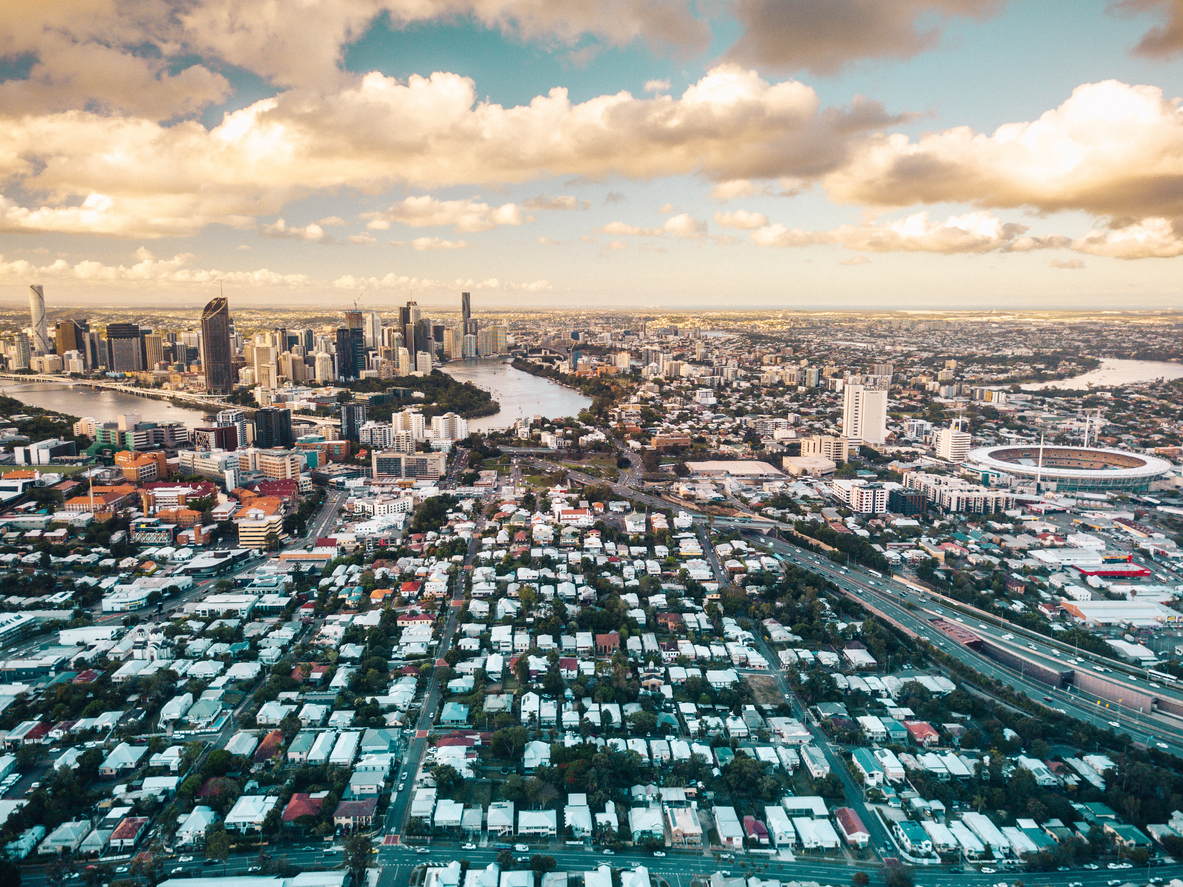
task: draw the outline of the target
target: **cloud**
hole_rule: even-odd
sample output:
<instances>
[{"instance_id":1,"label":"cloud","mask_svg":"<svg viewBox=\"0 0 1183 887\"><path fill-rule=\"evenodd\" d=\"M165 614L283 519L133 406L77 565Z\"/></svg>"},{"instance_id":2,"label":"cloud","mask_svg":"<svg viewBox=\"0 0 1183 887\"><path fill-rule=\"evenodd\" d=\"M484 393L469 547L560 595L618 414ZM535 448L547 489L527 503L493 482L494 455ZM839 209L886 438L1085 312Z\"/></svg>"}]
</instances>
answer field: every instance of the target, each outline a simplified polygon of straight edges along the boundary
<instances>
[{"instance_id":1,"label":"cloud","mask_svg":"<svg viewBox=\"0 0 1183 887\"><path fill-rule=\"evenodd\" d=\"M470 233L492 230L501 225L520 225L523 221L521 210L516 204L510 203L497 207L471 200L440 201L428 195L408 197L384 211L363 213L361 218L368 220L368 227L375 230L388 230L392 222L413 227L438 227L451 226L455 233Z\"/></svg>"},{"instance_id":2,"label":"cloud","mask_svg":"<svg viewBox=\"0 0 1183 887\"><path fill-rule=\"evenodd\" d=\"M546 236L542 236L537 239L537 243L541 245L554 246L559 245L559 241Z\"/></svg>"},{"instance_id":3,"label":"cloud","mask_svg":"<svg viewBox=\"0 0 1183 887\"><path fill-rule=\"evenodd\" d=\"M644 92L648 93L653 92L667 92L671 85L669 79L653 79L647 81L644 86Z\"/></svg>"},{"instance_id":4,"label":"cloud","mask_svg":"<svg viewBox=\"0 0 1183 887\"><path fill-rule=\"evenodd\" d=\"M1153 27L1145 33L1133 50L1133 55L1154 58L1166 58L1174 56L1183 51L1183 0L1121 0L1111 5L1111 10L1120 14L1154 13L1164 19L1163 24Z\"/></svg>"},{"instance_id":5,"label":"cloud","mask_svg":"<svg viewBox=\"0 0 1183 887\"><path fill-rule=\"evenodd\" d=\"M842 226L830 231L805 231L774 224L752 231L752 240L761 247L801 247L820 244L839 244L848 249L870 252L927 252L945 254L1004 252L1019 252L1068 246L1072 241L1063 237L1035 237L1026 235L1027 226L1003 222L988 212L974 212L952 217L943 222L931 222L927 212L921 212L886 224L872 223Z\"/></svg>"},{"instance_id":6,"label":"cloud","mask_svg":"<svg viewBox=\"0 0 1183 887\"><path fill-rule=\"evenodd\" d=\"M436 237L423 236L409 241L391 241L389 245L402 246L409 246L418 251L447 250L464 249L470 246L465 240L452 241Z\"/></svg>"},{"instance_id":7,"label":"cloud","mask_svg":"<svg viewBox=\"0 0 1183 887\"><path fill-rule=\"evenodd\" d=\"M280 239L292 239L325 244L335 242L334 238L322 229L321 224L313 223L300 227L293 227L287 226L284 219L280 218L273 224L261 226L259 230L260 235L271 238Z\"/></svg>"},{"instance_id":8,"label":"cloud","mask_svg":"<svg viewBox=\"0 0 1183 887\"><path fill-rule=\"evenodd\" d=\"M37 266L23 259L9 261L0 255L0 279L24 281L32 279L60 282L84 282L92 284L103 284L137 282L208 285L220 281L248 286L292 287L310 285L311 278L303 274L284 274L264 268L252 271L225 271L190 267L195 256L188 253L180 253L169 259L159 259L141 247L134 255L139 261L130 265L109 265L96 261L89 260L71 264L60 258L48 266Z\"/></svg>"},{"instance_id":9,"label":"cloud","mask_svg":"<svg viewBox=\"0 0 1183 887\"><path fill-rule=\"evenodd\" d=\"M620 236L657 237L668 234L687 239L696 239L705 235L707 230L706 222L685 213L669 217L660 227L648 228L633 226L621 221L613 221L598 229L598 233Z\"/></svg>"},{"instance_id":10,"label":"cloud","mask_svg":"<svg viewBox=\"0 0 1183 887\"><path fill-rule=\"evenodd\" d=\"M365 233L359 233L348 237L347 240L351 243L359 245L373 245L378 242L376 238L369 234Z\"/></svg>"},{"instance_id":11,"label":"cloud","mask_svg":"<svg viewBox=\"0 0 1183 887\"><path fill-rule=\"evenodd\" d=\"M843 266L856 266L869 263L872 261L864 255L857 255L840 260L839 264Z\"/></svg>"},{"instance_id":12,"label":"cloud","mask_svg":"<svg viewBox=\"0 0 1183 887\"><path fill-rule=\"evenodd\" d=\"M362 289L367 291L388 289L405 292L409 288L419 292L442 292L451 294L456 291L489 290L531 293L549 291L552 287L548 280L542 279L527 282L505 281L494 278L478 281L471 279L458 279L444 282L428 278L403 275L392 272L380 277L360 277L352 275L344 275L327 284L333 288L354 291Z\"/></svg>"},{"instance_id":13,"label":"cloud","mask_svg":"<svg viewBox=\"0 0 1183 887\"><path fill-rule=\"evenodd\" d=\"M618 204L623 202L627 199L623 193L611 191L605 196L605 203L610 204Z\"/></svg>"},{"instance_id":14,"label":"cloud","mask_svg":"<svg viewBox=\"0 0 1183 887\"><path fill-rule=\"evenodd\" d=\"M466 184L506 184L554 176L650 178L696 173L714 180L793 176L809 180L844 167L855 146L871 131L896 120L873 103L857 99L849 109L822 109L815 91L795 81L769 83L750 70L726 66L714 69L678 96L637 99L625 91L574 104L562 88L516 108L478 101L473 80L445 72L401 81L375 73L356 78L335 93L322 95L292 89L228 114L212 130L191 119L165 125L146 119L76 111L4 119L5 137L0 144L0 177L26 193L44 195L44 213L27 212L24 229L151 236L191 233L213 222L253 228L258 215L278 215L286 204L309 194L351 188L369 195L399 184L420 187ZM437 201L427 196L411 198L372 219L423 224L463 209L464 201ZM70 219L68 211L95 194L108 202L102 218ZM460 221L458 230L521 222L508 204L499 218L478 211L481 222Z\"/></svg>"},{"instance_id":15,"label":"cloud","mask_svg":"<svg viewBox=\"0 0 1183 887\"><path fill-rule=\"evenodd\" d=\"M1066 102L1032 122L1006 124L987 136L962 127L924 135L915 141L899 134L877 136L860 148L849 165L825 177L830 196L839 201L884 206L955 202L991 207L1028 207L1044 213L1075 209L1103 216L1183 216L1183 117L1177 99L1165 99L1160 88L1107 81L1077 87Z\"/></svg>"},{"instance_id":16,"label":"cloud","mask_svg":"<svg viewBox=\"0 0 1183 887\"><path fill-rule=\"evenodd\" d=\"M1131 224L1111 224L1107 230L1093 230L1084 236L1072 242L1072 249L1088 254L1129 260L1151 258L1172 258L1183 255L1183 220L1172 221L1165 218L1148 218Z\"/></svg>"},{"instance_id":17,"label":"cloud","mask_svg":"<svg viewBox=\"0 0 1183 887\"><path fill-rule=\"evenodd\" d=\"M579 200L572 196L552 196L543 194L523 201L522 207L527 210L544 210L553 211L576 210L587 210L591 205L591 200Z\"/></svg>"},{"instance_id":18,"label":"cloud","mask_svg":"<svg viewBox=\"0 0 1183 887\"><path fill-rule=\"evenodd\" d=\"M944 25L955 18L986 19L1006 4L1003 0L816 0L739 0L734 12L744 32L726 54L730 60L781 70L808 70L820 74L834 74L853 61L868 59L908 59L939 44Z\"/></svg>"},{"instance_id":19,"label":"cloud","mask_svg":"<svg viewBox=\"0 0 1183 887\"><path fill-rule=\"evenodd\" d=\"M624 241L620 240L614 240L609 243L601 247L600 254L602 256L609 255L614 252L626 250L628 248L628 244Z\"/></svg>"},{"instance_id":20,"label":"cloud","mask_svg":"<svg viewBox=\"0 0 1183 887\"><path fill-rule=\"evenodd\" d=\"M742 210L715 213L713 219L720 227L750 230L768 226L769 220L763 213L753 212Z\"/></svg>"},{"instance_id":21,"label":"cloud","mask_svg":"<svg viewBox=\"0 0 1183 887\"><path fill-rule=\"evenodd\" d=\"M1079 259L1069 259L1065 260L1057 259L1053 259L1049 264L1051 267L1059 269L1081 269L1085 267L1085 263Z\"/></svg>"}]
</instances>

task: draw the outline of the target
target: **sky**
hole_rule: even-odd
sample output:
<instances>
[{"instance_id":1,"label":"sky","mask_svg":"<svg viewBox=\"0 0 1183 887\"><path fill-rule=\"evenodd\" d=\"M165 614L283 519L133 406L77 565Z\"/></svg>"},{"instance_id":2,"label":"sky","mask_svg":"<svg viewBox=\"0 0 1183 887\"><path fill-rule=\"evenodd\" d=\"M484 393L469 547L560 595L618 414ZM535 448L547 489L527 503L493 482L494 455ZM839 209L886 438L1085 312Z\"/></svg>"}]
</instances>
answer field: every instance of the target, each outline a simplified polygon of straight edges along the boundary
<instances>
[{"instance_id":1,"label":"sky","mask_svg":"<svg viewBox=\"0 0 1183 887\"><path fill-rule=\"evenodd\" d=\"M1183 0L212 0L9 0L0 6L0 303L22 304L29 283L42 283L49 305L200 305L223 289L232 306L387 307L415 298L423 308L455 308L460 290L472 291L476 309L1183 309Z\"/></svg>"}]
</instances>

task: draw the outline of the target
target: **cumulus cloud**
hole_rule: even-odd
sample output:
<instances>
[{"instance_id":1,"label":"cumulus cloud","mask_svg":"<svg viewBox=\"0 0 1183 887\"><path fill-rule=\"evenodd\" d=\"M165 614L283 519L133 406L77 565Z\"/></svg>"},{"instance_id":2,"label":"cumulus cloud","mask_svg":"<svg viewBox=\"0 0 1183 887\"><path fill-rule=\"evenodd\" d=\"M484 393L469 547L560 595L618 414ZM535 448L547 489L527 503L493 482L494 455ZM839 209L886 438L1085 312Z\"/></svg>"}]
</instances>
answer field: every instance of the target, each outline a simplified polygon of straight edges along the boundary
<instances>
[{"instance_id":1,"label":"cumulus cloud","mask_svg":"<svg viewBox=\"0 0 1183 887\"><path fill-rule=\"evenodd\" d=\"M1133 223L1125 224L1114 224L1105 230L1094 229L1084 236L1072 242L1072 249L1088 254L1129 260L1149 258L1172 258L1183 255L1183 219L1149 218Z\"/></svg>"},{"instance_id":2,"label":"cumulus cloud","mask_svg":"<svg viewBox=\"0 0 1183 887\"><path fill-rule=\"evenodd\" d=\"M444 73L401 81L373 72L332 95L319 96L289 91L228 114L211 131L192 119L165 126L146 119L77 111L11 119L0 143L0 175L26 192L46 195L47 213L25 219L24 228L137 235L189 233L213 221L252 227L258 215L278 215L288 202L314 192L350 187L369 194L399 183L421 186L520 182L553 175L648 178L693 173L719 180L792 175L811 179L841 167L864 134L893 120L878 106L859 99L847 110L822 109L815 91L795 81L769 83L752 71L726 66L714 69L678 97L637 98L625 92L573 104L562 88L515 108L480 102L471 79ZM387 222L444 215L435 204L465 203L417 196L391 208ZM104 219L49 218L94 194L109 200ZM509 204L502 215L476 224L515 224Z\"/></svg>"},{"instance_id":3,"label":"cumulus cloud","mask_svg":"<svg viewBox=\"0 0 1183 887\"><path fill-rule=\"evenodd\" d=\"M332 287L349 291L391 289L405 292L409 287L417 292L454 292L458 290L494 290L510 293L520 292L525 293L545 292L553 288L546 279L523 282L505 281L494 278L478 281L471 279L458 279L446 281L404 275L392 272L380 277L362 277L351 275L344 275L331 282Z\"/></svg>"},{"instance_id":4,"label":"cumulus cloud","mask_svg":"<svg viewBox=\"0 0 1183 887\"><path fill-rule=\"evenodd\" d=\"M806 231L775 224L762 227L752 232L752 240L761 247L801 247L819 244L839 244L849 249L868 252L925 252L945 254L1004 252L1018 252L1068 246L1071 242L1065 237L1035 237L1026 235L1027 226L1004 222L988 212L975 212L950 217L943 222L931 222L927 212L920 212L902 219L883 224L872 222L867 224L842 226L830 231Z\"/></svg>"},{"instance_id":5,"label":"cumulus cloud","mask_svg":"<svg viewBox=\"0 0 1183 887\"><path fill-rule=\"evenodd\" d=\"M613 221L600 228L597 232L616 236L658 237L667 234L686 239L696 239L705 235L707 230L706 222L686 213L682 213L670 217L660 226L648 228L631 225L621 221Z\"/></svg>"},{"instance_id":6,"label":"cumulus cloud","mask_svg":"<svg viewBox=\"0 0 1183 887\"><path fill-rule=\"evenodd\" d=\"M1183 216L1183 117L1177 99L1165 99L1160 88L1107 81L1078 87L1066 102L1032 122L1006 124L987 136L963 127L927 134L914 141L901 134L879 135L862 146L850 164L824 179L831 196L840 201L886 206L949 202L960 202L991 207L1029 207L1044 213L1079 209L1100 216Z\"/></svg>"},{"instance_id":7,"label":"cumulus cloud","mask_svg":"<svg viewBox=\"0 0 1183 887\"><path fill-rule=\"evenodd\" d=\"M367 227L377 230L388 230L393 223L414 227L438 227L451 226L455 233L468 233L492 230L501 225L517 226L525 220L517 204L510 203L495 207L473 200L459 200L441 201L427 195L409 197L384 211L364 213L361 217L368 220Z\"/></svg>"},{"instance_id":8,"label":"cumulus cloud","mask_svg":"<svg viewBox=\"0 0 1183 887\"><path fill-rule=\"evenodd\" d=\"M259 232L262 236L278 239L294 239L317 243L331 243L335 242L333 237L326 232L319 223L310 223L304 226L288 226L282 217L274 223L260 227Z\"/></svg>"},{"instance_id":9,"label":"cumulus cloud","mask_svg":"<svg viewBox=\"0 0 1183 887\"><path fill-rule=\"evenodd\" d=\"M1154 58L1162 58L1174 56L1183 51L1183 0L1122 0L1112 4L1111 8L1120 14L1153 13L1163 18L1163 23L1148 30L1133 50L1135 55Z\"/></svg>"},{"instance_id":10,"label":"cumulus cloud","mask_svg":"<svg viewBox=\"0 0 1183 887\"><path fill-rule=\"evenodd\" d=\"M523 201L522 205L524 209L534 211L539 210L554 211L577 210L587 210L591 205L591 200L581 200L569 195L552 196L544 194Z\"/></svg>"},{"instance_id":11,"label":"cumulus cloud","mask_svg":"<svg viewBox=\"0 0 1183 887\"><path fill-rule=\"evenodd\" d=\"M250 271L226 271L190 267L195 257L187 252L164 259L158 259L142 248L135 253L135 264L108 265L97 261L89 260L71 264L61 258L47 266L38 266L24 259L8 260L0 255L0 279L24 281L31 279L64 282L110 283L141 282L164 284L210 284L220 281L248 286L256 285L293 287L309 285L313 281L308 275L277 273L266 268Z\"/></svg>"},{"instance_id":12,"label":"cumulus cloud","mask_svg":"<svg viewBox=\"0 0 1183 887\"><path fill-rule=\"evenodd\" d=\"M653 79L646 81L644 88L644 92L665 92L669 90L671 85L669 79Z\"/></svg>"},{"instance_id":13,"label":"cumulus cloud","mask_svg":"<svg viewBox=\"0 0 1183 887\"><path fill-rule=\"evenodd\" d=\"M454 241L432 236L424 236L408 241L391 241L389 245L402 246L409 246L418 251L449 250L469 248L469 243L463 240Z\"/></svg>"},{"instance_id":14,"label":"cumulus cloud","mask_svg":"<svg viewBox=\"0 0 1183 887\"><path fill-rule=\"evenodd\" d=\"M713 219L720 227L747 230L751 230L768 226L769 222L767 216L762 213L749 211L741 210L714 213Z\"/></svg>"},{"instance_id":15,"label":"cumulus cloud","mask_svg":"<svg viewBox=\"0 0 1183 887\"><path fill-rule=\"evenodd\" d=\"M945 24L954 18L970 17L982 21L1004 6L1004 0L818 0L740 0L734 9L744 33L728 52L729 59L784 70L807 69L820 74L835 74L850 62L864 59L909 58L938 45Z\"/></svg>"}]
</instances>

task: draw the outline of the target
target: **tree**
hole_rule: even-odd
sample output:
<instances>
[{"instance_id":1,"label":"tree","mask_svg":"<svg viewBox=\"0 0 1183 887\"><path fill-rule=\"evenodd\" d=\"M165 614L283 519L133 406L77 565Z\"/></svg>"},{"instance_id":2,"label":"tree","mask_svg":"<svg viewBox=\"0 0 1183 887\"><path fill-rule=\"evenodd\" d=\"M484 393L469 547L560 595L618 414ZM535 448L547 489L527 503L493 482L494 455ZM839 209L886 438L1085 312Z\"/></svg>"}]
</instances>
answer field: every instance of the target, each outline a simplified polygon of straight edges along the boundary
<instances>
[{"instance_id":1,"label":"tree","mask_svg":"<svg viewBox=\"0 0 1183 887\"><path fill-rule=\"evenodd\" d=\"M365 876L372 852L372 842L369 834L355 833L346 840L344 850L346 868L351 874L353 884L364 884Z\"/></svg>"},{"instance_id":2,"label":"tree","mask_svg":"<svg viewBox=\"0 0 1183 887\"><path fill-rule=\"evenodd\" d=\"M206 858L222 862L224 867L230 851L230 838L223 826L218 825L206 834Z\"/></svg>"},{"instance_id":3,"label":"tree","mask_svg":"<svg viewBox=\"0 0 1183 887\"><path fill-rule=\"evenodd\" d=\"M886 887L915 887L915 881L911 871L909 868L898 863L894 863L885 867L884 876Z\"/></svg>"},{"instance_id":4,"label":"tree","mask_svg":"<svg viewBox=\"0 0 1183 887\"><path fill-rule=\"evenodd\" d=\"M502 850L497 854L496 861L502 871L508 870L512 868L515 861L512 853L508 850Z\"/></svg>"},{"instance_id":5,"label":"tree","mask_svg":"<svg viewBox=\"0 0 1183 887\"><path fill-rule=\"evenodd\" d=\"M535 872L543 873L553 871L557 868L557 861L553 856L538 854L531 856L531 869Z\"/></svg>"},{"instance_id":6,"label":"tree","mask_svg":"<svg viewBox=\"0 0 1183 887\"><path fill-rule=\"evenodd\" d=\"M870 881L869 875L862 871L856 871L853 875L851 880L853 887L867 887Z\"/></svg>"}]
</instances>

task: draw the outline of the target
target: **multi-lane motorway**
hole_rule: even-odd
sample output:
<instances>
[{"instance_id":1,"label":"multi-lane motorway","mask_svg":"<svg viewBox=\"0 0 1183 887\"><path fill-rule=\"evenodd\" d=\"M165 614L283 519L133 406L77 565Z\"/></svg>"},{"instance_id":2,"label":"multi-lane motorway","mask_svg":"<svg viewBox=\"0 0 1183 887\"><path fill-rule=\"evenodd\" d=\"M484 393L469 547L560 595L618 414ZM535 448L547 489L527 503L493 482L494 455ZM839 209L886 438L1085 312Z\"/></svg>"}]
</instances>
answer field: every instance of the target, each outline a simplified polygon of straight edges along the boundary
<instances>
[{"instance_id":1,"label":"multi-lane motorway","mask_svg":"<svg viewBox=\"0 0 1183 887\"><path fill-rule=\"evenodd\" d=\"M989 618L962 615L962 608L908 586L877 577L855 566L840 566L827 558L770 537L763 544L793 563L825 576L842 590L856 597L866 606L885 615L941 651L970 666L987 677L998 679L1040 703L1105 730L1127 733L1135 740L1183 757L1183 722L1170 716L1140 712L1087 695L1069 685L1059 690L976 652L935 627L932 620L945 620L1017 653L1064 670L1092 668L1094 663L1063 649L1053 642ZM1111 670L1106 676L1129 681L1129 676ZM1141 689L1151 689L1144 680Z\"/></svg>"}]
</instances>

